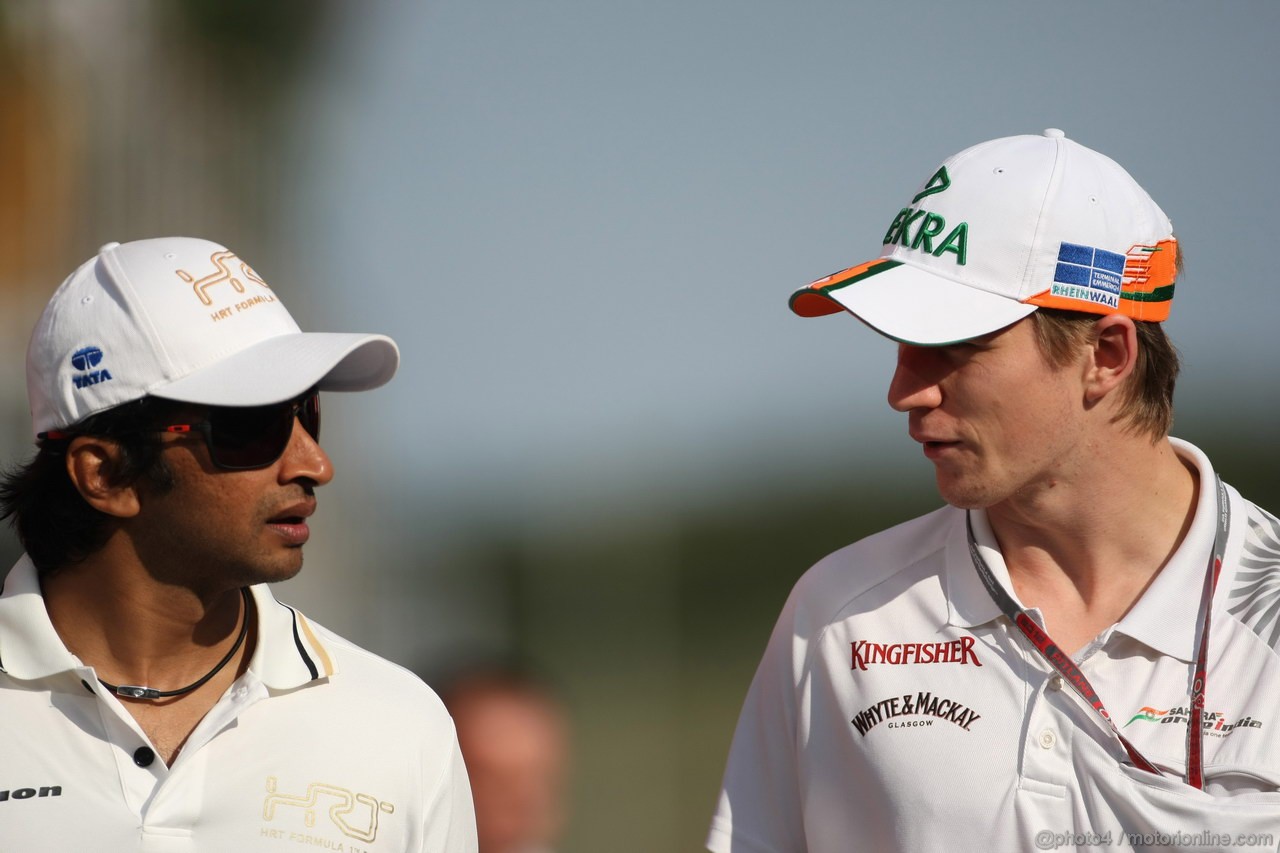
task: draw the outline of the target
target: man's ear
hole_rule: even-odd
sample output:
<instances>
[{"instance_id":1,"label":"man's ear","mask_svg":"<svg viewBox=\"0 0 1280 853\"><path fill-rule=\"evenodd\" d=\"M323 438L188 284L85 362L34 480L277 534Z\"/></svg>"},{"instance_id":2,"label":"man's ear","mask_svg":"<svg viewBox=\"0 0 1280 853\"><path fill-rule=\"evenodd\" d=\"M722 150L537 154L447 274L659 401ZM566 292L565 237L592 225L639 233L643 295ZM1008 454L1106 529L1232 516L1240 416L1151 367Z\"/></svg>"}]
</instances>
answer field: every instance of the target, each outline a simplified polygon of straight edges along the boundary
<instances>
[{"instance_id":1,"label":"man's ear","mask_svg":"<svg viewBox=\"0 0 1280 853\"><path fill-rule=\"evenodd\" d=\"M121 452L120 446L111 440L90 436L77 436L71 440L66 452L66 463L68 475L74 487L89 505L105 514L119 518L128 518L137 515L140 510L140 504L137 492L132 483L124 484L120 482Z\"/></svg>"},{"instance_id":2,"label":"man's ear","mask_svg":"<svg viewBox=\"0 0 1280 853\"><path fill-rule=\"evenodd\" d=\"M1095 323L1095 337L1085 372L1085 400L1091 404L1096 404L1120 387L1134 371L1137 365L1138 347L1136 327L1131 319L1122 315L1106 315Z\"/></svg>"}]
</instances>

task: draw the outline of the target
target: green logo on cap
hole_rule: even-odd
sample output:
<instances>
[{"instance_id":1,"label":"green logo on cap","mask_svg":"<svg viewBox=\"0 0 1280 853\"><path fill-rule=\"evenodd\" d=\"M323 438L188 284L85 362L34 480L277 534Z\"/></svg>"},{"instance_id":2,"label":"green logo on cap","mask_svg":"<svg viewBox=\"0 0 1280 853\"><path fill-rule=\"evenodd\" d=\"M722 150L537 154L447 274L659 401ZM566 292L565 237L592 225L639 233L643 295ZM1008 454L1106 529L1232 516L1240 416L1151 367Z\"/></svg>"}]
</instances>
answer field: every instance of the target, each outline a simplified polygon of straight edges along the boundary
<instances>
[{"instance_id":1,"label":"green logo on cap","mask_svg":"<svg viewBox=\"0 0 1280 853\"><path fill-rule=\"evenodd\" d=\"M928 182L925 188L912 199L913 204L918 202L923 198L927 196L945 191L950 185L950 180L945 166L941 166Z\"/></svg>"},{"instance_id":2,"label":"green logo on cap","mask_svg":"<svg viewBox=\"0 0 1280 853\"><path fill-rule=\"evenodd\" d=\"M948 231L944 217L938 214L906 206L896 215L882 241L883 245L898 244L913 249L921 250L939 258L946 253L954 253L957 265L964 266L967 259L967 244L968 222L961 222ZM923 190L912 199L913 204L930 195L941 193L950 187L951 183L944 165L938 169L930 179ZM936 241L945 232L946 236Z\"/></svg>"},{"instance_id":3,"label":"green logo on cap","mask_svg":"<svg viewBox=\"0 0 1280 853\"><path fill-rule=\"evenodd\" d=\"M967 258L967 242L968 222L962 222L952 228L935 248L933 240L946 230L946 220L940 215L908 207L901 210L891 224L882 242L886 245L897 243L912 249L919 249L939 258L945 253L954 253L958 265L965 265Z\"/></svg>"}]
</instances>

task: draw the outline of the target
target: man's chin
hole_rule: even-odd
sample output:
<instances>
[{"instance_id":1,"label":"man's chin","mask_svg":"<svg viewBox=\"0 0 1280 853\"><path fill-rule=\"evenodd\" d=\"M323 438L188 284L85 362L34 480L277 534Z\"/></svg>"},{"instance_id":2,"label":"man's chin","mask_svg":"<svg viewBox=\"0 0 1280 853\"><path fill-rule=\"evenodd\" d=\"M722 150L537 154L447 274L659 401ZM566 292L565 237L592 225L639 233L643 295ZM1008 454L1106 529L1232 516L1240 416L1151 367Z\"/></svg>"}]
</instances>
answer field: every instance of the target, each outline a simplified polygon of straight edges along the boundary
<instances>
[{"instance_id":1,"label":"man's chin","mask_svg":"<svg viewBox=\"0 0 1280 853\"><path fill-rule=\"evenodd\" d=\"M240 585L253 585L265 583L277 583L293 579L300 573L303 565L303 559L301 547L289 549L283 557L275 561L273 565L266 565L244 566Z\"/></svg>"},{"instance_id":2,"label":"man's chin","mask_svg":"<svg viewBox=\"0 0 1280 853\"><path fill-rule=\"evenodd\" d=\"M946 478L939 472L936 483L939 494L946 503L954 507L967 510L984 509L993 503L990 492L979 485L967 483L950 478Z\"/></svg>"}]
</instances>

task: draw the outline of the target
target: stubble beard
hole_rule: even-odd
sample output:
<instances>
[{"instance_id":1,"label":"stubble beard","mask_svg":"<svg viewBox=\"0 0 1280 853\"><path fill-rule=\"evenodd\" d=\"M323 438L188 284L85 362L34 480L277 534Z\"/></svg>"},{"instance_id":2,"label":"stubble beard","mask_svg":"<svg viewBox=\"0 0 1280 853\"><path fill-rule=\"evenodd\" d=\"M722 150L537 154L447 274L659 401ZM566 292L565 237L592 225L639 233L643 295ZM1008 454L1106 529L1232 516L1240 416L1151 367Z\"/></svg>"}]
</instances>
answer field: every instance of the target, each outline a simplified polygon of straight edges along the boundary
<instances>
[{"instance_id":1,"label":"stubble beard","mask_svg":"<svg viewBox=\"0 0 1280 853\"><path fill-rule=\"evenodd\" d=\"M158 581L207 593L264 583L273 583L291 579L300 572L303 564L303 546L272 546L265 522L254 531L256 535L248 537L225 534L201 524L175 524L172 519L150 530L144 540L135 543L136 550L149 574Z\"/></svg>"}]
</instances>

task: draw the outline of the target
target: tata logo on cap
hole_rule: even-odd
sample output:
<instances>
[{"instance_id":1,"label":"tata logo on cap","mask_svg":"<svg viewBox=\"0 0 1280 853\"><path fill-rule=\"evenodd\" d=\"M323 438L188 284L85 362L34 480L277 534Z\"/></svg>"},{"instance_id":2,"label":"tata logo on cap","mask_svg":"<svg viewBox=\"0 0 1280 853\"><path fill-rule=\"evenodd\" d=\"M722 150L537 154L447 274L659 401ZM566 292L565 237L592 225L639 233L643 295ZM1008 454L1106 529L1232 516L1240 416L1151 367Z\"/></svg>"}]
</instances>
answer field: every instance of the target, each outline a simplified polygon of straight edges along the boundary
<instances>
[{"instance_id":1,"label":"tata logo on cap","mask_svg":"<svg viewBox=\"0 0 1280 853\"><path fill-rule=\"evenodd\" d=\"M73 353L71 360L72 364L77 370L84 371L96 367L101 361L103 357L102 350L97 347L85 347Z\"/></svg>"},{"instance_id":2,"label":"tata logo on cap","mask_svg":"<svg viewBox=\"0 0 1280 853\"><path fill-rule=\"evenodd\" d=\"M73 353L70 360L72 365L77 371L81 371L80 375L72 376L72 381L77 389L82 389L109 380L113 378L108 369L94 370L102 361L104 356L102 349L95 346L90 346L79 349Z\"/></svg>"}]
</instances>

